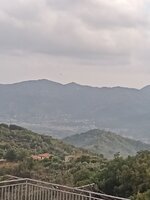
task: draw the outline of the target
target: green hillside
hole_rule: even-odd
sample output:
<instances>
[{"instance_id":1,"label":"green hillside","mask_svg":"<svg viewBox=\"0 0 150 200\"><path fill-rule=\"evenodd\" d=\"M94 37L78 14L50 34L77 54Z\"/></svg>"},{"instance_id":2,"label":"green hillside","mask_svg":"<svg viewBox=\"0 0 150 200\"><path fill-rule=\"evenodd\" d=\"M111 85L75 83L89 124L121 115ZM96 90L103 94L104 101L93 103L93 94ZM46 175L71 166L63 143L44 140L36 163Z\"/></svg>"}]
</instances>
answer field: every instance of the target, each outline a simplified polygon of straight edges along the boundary
<instances>
[{"instance_id":1,"label":"green hillside","mask_svg":"<svg viewBox=\"0 0 150 200\"><path fill-rule=\"evenodd\" d=\"M127 158L123 158L117 153L113 160L108 160L99 155L99 156L91 153L86 150L79 149L71 145L65 144L61 141L48 136L40 135L18 126L14 125L9 126L5 124L0 124L0 180L2 180L2 176L9 174L21 177L27 177L76 187L86 185L92 183L96 183L96 191L101 191L108 194L125 197L136 200L145 200L150 199L150 151L139 152L134 156L128 156ZM86 141L90 142L97 140L94 138L100 138L103 143L103 148L104 148L107 140L107 146L105 149L110 149L111 144L114 142L117 152L120 146L126 146L126 145L133 146L138 150L142 148L149 148L149 146L139 142L121 137L115 134L98 130L93 130L79 135L82 142ZM39 160L35 160L30 157L33 154L45 153L43 152L47 152L53 155L53 157L49 159ZM64 157L68 156L74 156L73 159L66 161ZM91 148L89 142L87 144ZM120 145L118 144L120 140Z\"/></svg>"},{"instance_id":2,"label":"green hillside","mask_svg":"<svg viewBox=\"0 0 150 200\"><path fill-rule=\"evenodd\" d=\"M96 168L99 168L101 164L106 162L105 158L96 156L88 151L83 149L77 148L71 145L65 144L62 140L53 139L52 137L38 134L18 126L14 125L9 126L5 124L0 124L0 176L10 174L21 177L26 177L33 178L56 183L68 185L70 186L77 185L77 186L86 184L91 183L91 174L93 178L93 171L96 171ZM48 153L52 156L50 159L36 160L32 159L32 155L37 155L42 153ZM85 174L83 177L79 174Z\"/></svg>"},{"instance_id":3,"label":"green hillside","mask_svg":"<svg viewBox=\"0 0 150 200\"><path fill-rule=\"evenodd\" d=\"M50 136L42 135L38 134L23 128L15 125L11 125L9 126L5 124L0 124L0 158L4 157L4 156L8 150L9 152L12 148L16 153L21 154L28 154L29 157L32 154L49 153L55 156L63 157L66 155L74 154L79 153L84 153L87 151L81 150L76 148L71 145L68 145L64 143L60 140L54 139Z\"/></svg>"},{"instance_id":4,"label":"green hillside","mask_svg":"<svg viewBox=\"0 0 150 200\"><path fill-rule=\"evenodd\" d=\"M64 140L66 143L74 145L77 147L81 147L89 150L95 153L102 154L106 157L108 158L112 158L116 153L120 152L120 156L121 155L125 157L129 155L134 155L139 151L144 150L148 150L150 149L150 145L142 143L143 142L133 140L128 138L125 138L121 136L111 132L109 132L102 130L94 129L96 130L91 130L87 132L79 134L74 135L66 138Z\"/></svg>"}]
</instances>

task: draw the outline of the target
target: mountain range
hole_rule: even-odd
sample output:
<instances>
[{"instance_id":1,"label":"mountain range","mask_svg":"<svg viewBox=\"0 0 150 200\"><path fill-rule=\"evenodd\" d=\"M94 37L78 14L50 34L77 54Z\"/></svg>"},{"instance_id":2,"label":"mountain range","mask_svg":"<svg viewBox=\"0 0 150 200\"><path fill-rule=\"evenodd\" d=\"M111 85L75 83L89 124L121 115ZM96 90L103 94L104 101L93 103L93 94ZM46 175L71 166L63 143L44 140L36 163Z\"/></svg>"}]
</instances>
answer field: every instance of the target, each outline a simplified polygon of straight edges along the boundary
<instances>
[{"instance_id":1,"label":"mountain range","mask_svg":"<svg viewBox=\"0 0 150 200\"><path fill-rule=\"evenodd\" d=\"M119 153L121 156L126 157L129 155L136 155L137 152L144 150L150 150L150 144L146 144L132 139L126 138L111 132L109 132L102 130L95 129L84 133L78 134L71 136L65 138L64 141L65 142L69 144L73 145L77 147L81 147L85 149L90 150L91 152L104 155L104 157L111 159L117 154Z\"/></svg>"},{"instance_id":2,"label":"mountain range","mask_svg":"<svg viewBox=\"0 0 150 200\"><path fill-rule=\"evenodd\" d=\"M141 89L136 89L119 87L109 88L103 87L103 88L84 86L74 83L65 84L65 85L47 80L37 80L33 81L28 81L12 84L0 84L0 122L13 123L29 128L34 131L42 132L57 137L61 138L93 129L99 129L110 130L128 137L139 139L146 142L150 142L150 92L150 86L147 86Z\"/></svg>"}]
</instances>

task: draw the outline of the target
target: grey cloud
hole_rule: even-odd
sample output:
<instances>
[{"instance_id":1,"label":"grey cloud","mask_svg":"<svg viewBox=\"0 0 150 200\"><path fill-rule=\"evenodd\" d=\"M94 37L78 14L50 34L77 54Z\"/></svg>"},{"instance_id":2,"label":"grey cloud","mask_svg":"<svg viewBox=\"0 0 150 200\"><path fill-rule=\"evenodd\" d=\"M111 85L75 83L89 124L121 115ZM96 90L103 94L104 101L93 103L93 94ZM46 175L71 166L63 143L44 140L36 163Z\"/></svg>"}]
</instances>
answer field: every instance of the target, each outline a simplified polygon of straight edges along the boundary
<instances>
[{"instance_id":1,"label":"grey cloud","mask_svg":"<svg viewBox=\"0 0 150 200\"><path fill-rule=\"evenodd\" d=\"M1 35L1 45L3 48L5 44L9 48L18 48L27 49L31 51L38 52L40 51L52 54L55 53L78 56L82 54L85 55L93 54L98 55L102 53L108 54L112 53L113 56L116 51L116 57L124 48L125 52L127 45L122 44L122 37L131 38L132 33L129 29L125 29L127 21L131 22L134 16L130 17L128 12L119 10L122 7L116 8L110 4L103 3L107 1L83 1L55 0L43 1L40 8L40 1L26 1L29 3L23 4L16 0L16 6L11 10L10 8L7 12L7 19L0 23ZM120 23L123 28L116 30L111 30L111 26L116 26ZM98 30L91 29L87 24L87 22L97 27ZM107 29L103 28L103 24L108 24ZM131 48L129 43L127 50ZM119 17L123 14L123 18ZM70 7L70 10L65 9ZM132 30L132 25L130 23L131 28ZM20 4L17 6L17 2Z\"/></svg>"},{"instance_id":2,"label":"grey cloud","mask_svg":"<svg viewBox=\"0 0 150 200\"><path fill-rule=\"evenodd\" d=\"M63 64L67 66L70 65L70 60L81 67L86 65L97 66L101 69L104 66L115 69L115 66L119 66L120 68L129 66L131 68L136 67L141 68L143 62L146 68L148 66L149 60L144 57L148 58L147 52L150 46L149 34L150 16L146 10L147 0L74 0L1 0L0 5L0 54L9 55L18 55L18 57L26 54L35 55L44 55L50 60L46 63L52 62L51 63L57 66L57 60L65 57L65 61ZM50 58L55 56L56 62Z\"/></svg>"},{"instance_id":3,"label":"grey cloud","mask_svg":"<svg viewBox=\"0 0 150 200\"><path fill-rule=\"evenodd\" d=\"M97 3L97 6L94 2L96 1L92 1L90 6L88 7L91 9L85 9L85 12L81 13L81 16L83 20L94 28L104 28L108 29L115 28L115 29L120 28L124 28L122 29L129 28L136 28L139 26L144 26L148 24L148 21L145 15L146 15L143 11L143 6L141 6L138 8L136 8L136 5L138 1L133 3L132 4L133 1L131 0L131 1L130 5L123 6L116 6L115 1L112 1L108 3L104 3L104 2L104 1L99 1L99 3ZM109 2L106 0L105 2L106 2Z\"/></svg>"}]
</instances>

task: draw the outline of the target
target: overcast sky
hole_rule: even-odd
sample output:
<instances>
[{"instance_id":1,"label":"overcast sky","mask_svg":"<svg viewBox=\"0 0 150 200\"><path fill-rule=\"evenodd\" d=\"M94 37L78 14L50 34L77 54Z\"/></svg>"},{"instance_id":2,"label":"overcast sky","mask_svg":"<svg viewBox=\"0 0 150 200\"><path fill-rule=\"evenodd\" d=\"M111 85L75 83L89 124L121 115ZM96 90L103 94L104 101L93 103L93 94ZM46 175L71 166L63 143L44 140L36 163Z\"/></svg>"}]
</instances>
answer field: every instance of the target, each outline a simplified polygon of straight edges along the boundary
<instances>
[{"instance_id":1,"label":"overcast sky","mask_svg":"<svg viewBox=\"0 0 150 200\"><path fill-rule=\"evenodd\" d=\"M102 86L117 86L142 87L150 83L150 5L149 0L0 0L0 83L9 83L32 79L41 79L45 78L63 83L74 82L91 85Z\"/></svg>"}]
</instances>

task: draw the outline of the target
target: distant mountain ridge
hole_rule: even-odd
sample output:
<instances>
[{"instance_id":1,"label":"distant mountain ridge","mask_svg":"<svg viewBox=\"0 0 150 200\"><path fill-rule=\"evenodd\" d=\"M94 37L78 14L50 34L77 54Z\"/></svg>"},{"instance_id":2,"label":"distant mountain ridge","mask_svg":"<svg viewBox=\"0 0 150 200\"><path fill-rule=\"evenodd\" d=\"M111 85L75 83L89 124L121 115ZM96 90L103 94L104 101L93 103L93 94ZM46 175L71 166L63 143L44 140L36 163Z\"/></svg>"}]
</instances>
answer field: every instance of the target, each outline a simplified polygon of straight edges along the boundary
<instances>
[{"instance_id":1,"label":"distant mountain ridge","mask_svg":"<svg viewBox=\"0 0 150 200\"><path fill-rule=\"evenodd\" d=\"M89 150L92 152L105 155L104 156L104 157L109 158L113 158L115 154L119 152L121 156L127 157L129 155L135 155L138 151L145 150L150 150L150 144L146 144L139 141L134 140L127 138L121 136L111 132L109 132L102 130L94 129L96 130L91 130L87 132L79 134L78 134L68 137L65 138L64 141L65 142L69 144L73 145L77 147L81 147Z\"/></svg>"},{"instance_id":2,"label":"distant mountain ridge","mask_svg":"<svg viewBox=\"0 0 150 200\"><path fill-rule=\"evenodd\" d=\"M0 122L13 123L26 127L35 131L46 133L59 138L65 137L76 133L80 133L92 129L100 129L111 130L118 133L145 141L150 143L150 122L150 85L140 89L117 87L112 88L104 87L101 88L88 86L84 86L74 83L65 84L65 85L44 79L43 80L29 81L11 84L0 84Z\"/></svg>"}]
</instances>

